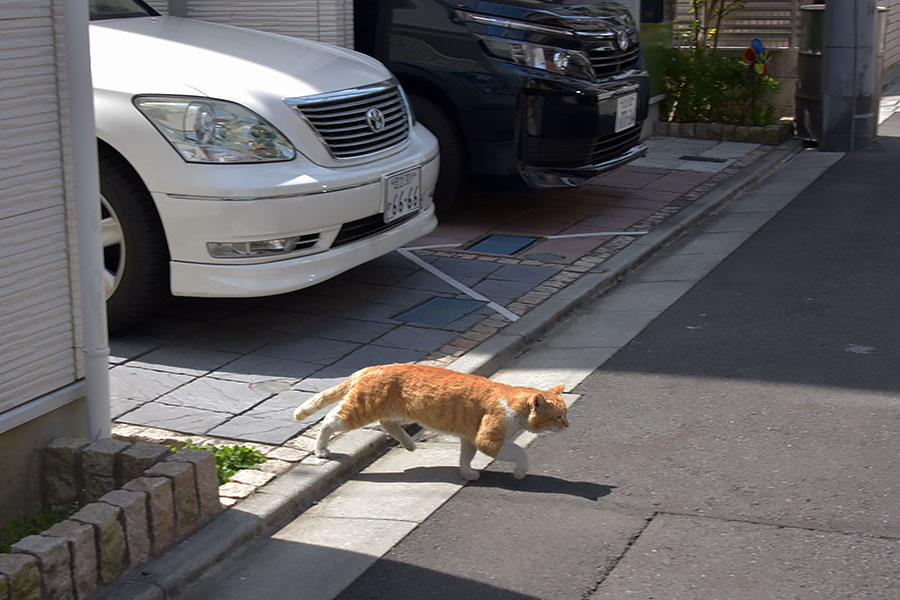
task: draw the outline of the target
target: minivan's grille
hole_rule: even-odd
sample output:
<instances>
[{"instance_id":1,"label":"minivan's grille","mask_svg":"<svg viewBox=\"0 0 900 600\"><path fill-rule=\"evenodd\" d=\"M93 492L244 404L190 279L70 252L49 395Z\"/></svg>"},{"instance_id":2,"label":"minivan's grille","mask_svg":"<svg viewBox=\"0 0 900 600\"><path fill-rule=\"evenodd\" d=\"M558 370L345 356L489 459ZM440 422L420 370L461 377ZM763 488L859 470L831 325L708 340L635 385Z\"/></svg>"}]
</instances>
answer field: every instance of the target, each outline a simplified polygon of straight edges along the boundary
<instances>
[{"instance_id":1,"label":"minivan's grille","mask_svg":"<svg viewBox=\"0 0 900 600\"><path fill-rule=\"evenodd\" d=\"M334 157L345 159L373 154L390 148L407 140L409 133L409 120L405 101L399 88L393 81L379 85L299 98L285 99L315 130Z\"/></svg>"},{"instance_id":2,"label":"minivan's grille","mask_svg":"<svg viewBox=\"0 0 900 600\"><path fill-rule=\"evenodd\" d=\"M590 48L588 52L591 63L595 73L599 77L614 74L629 69L637 67L639 55L639 48L637 44L633 45L624 51L619 50L614 44L609 44L610 47L600 47Z\"/></svg>"}]
</instances>

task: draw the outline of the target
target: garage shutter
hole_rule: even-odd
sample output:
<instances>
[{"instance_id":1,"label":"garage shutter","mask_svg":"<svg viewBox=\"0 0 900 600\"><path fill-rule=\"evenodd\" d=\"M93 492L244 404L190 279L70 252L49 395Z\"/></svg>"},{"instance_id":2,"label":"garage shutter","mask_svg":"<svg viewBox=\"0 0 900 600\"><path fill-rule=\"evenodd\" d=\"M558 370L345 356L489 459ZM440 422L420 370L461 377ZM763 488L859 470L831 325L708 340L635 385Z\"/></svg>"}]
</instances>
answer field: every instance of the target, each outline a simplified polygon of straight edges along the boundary
<instances>
[{"instance_id":1,"label":"garage shutter","mask_svg":"<svg viewBox=\"0 0 900 600\"><path fill-rule=\"evenodd\" d=\"M330 43L349 48L353 48L353 0L186 0L188 17L215 22ZM162 14L168 14L168 0L152 0L148 3Z\"/></svg>"},{"instance_id":2,"label":"garage shutter","mask_svg":"<svg viewBox=\"0 0 900 600\"><path fill-rule=\"evenodd\" d=\"M72 242L66 216L65 180L60 104L57 88L64 67L56 53L56 34L61 28L61 16L54 12L53 0L23 0L6 2L0 20L0 135L0 302L0 414L74 382L79 376L75 351L75 331L72 302Z\"/></svg>"}]
</instances>

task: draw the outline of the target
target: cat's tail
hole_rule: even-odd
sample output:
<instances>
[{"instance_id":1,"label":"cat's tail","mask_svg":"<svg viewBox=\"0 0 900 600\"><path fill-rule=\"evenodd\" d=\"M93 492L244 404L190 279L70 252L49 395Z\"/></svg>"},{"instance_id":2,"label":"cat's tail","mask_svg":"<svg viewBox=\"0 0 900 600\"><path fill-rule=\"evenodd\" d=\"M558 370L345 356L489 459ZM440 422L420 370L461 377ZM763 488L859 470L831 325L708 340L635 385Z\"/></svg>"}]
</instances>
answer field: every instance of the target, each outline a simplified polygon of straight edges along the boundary
<instances>
[{"instance_id":1,"label":"cat's tail","mask_svg":"<svg viewBox=\"0 0 900 600\"><path fill-rule=\"evenodd\" d=\"M296 408L293 414L294 419L299 421L317 412L325 407L340 401L343 397L349 382L346 381L342 383L320 392L313 396Z\"/></svg>"}]
</instances>

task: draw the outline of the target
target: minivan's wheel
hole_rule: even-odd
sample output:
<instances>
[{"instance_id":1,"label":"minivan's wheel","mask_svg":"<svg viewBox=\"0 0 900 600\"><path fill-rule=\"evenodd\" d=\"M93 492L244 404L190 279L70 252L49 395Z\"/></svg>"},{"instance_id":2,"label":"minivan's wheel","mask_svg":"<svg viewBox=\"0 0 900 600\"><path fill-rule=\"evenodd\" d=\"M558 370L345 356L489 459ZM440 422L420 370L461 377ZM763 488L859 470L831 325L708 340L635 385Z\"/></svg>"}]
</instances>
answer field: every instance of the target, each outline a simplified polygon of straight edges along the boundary
<instances>
[{"instance_id":1,"label":"minivan's wheel","mask_svg":"<svg viewBox=\"0 0 900 600\"><path fill-rule=\"evenodd\" d=\"M456 120L437 102L423 95L411 93L408 96L417 120L433 133L438 141L440 149L440 170L435 193L436 210L439 216L447 216L452 207L457 203L462 192L465 173L466 155L463 139L459 132Z\"/></svg>"},{"instance_id":2,"label":"minivan's wheel","mask_svg":"<svg viewBox=\"0 0 900 600\"><path fill-rule=\"evenodd\" d=\"M104 286L107 303L108 324L110 332L120 331L132 326L153 312L168 296L168 254L161 224L150 195L134 172L122 161L100 154L101 225L104 266Z\"/></svg>"}]
</instances>

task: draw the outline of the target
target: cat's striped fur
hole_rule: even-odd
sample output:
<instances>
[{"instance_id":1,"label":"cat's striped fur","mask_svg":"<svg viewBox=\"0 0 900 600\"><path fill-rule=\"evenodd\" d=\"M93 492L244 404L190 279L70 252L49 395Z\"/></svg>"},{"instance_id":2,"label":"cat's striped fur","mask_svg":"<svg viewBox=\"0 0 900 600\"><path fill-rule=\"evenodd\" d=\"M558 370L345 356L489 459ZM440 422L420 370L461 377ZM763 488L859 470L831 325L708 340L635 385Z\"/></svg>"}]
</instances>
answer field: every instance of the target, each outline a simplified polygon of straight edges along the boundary
<instances>
[{"instance_id":1,"label":"cat's striped fur","mask_svg":"<svg viewBox=\"0 0 900 600\"><path fill-rule=\"evenodd\" d=\"M460 474L467 480L478 479L479 473L470 467L476 449L496 459L516 462L514 474L519 479L527 473L527 457L523 449L511 441L512 436L524 429L532 431L559 430L568 426L566 405L561 395L563 384L544 390L497 383L483 377L425 365L394 364L368 367L354 373L341 383L310 398L295 410L293 418L300 420L332 404L338 403L324 419L316 443L315 454L320 457L329 457L327 446L332 433L355 429L376 421L407 450L415 450L415 444L401 424L415 422L430 428L457 435L461 439Z\"/></svg>"}]
</instances>

